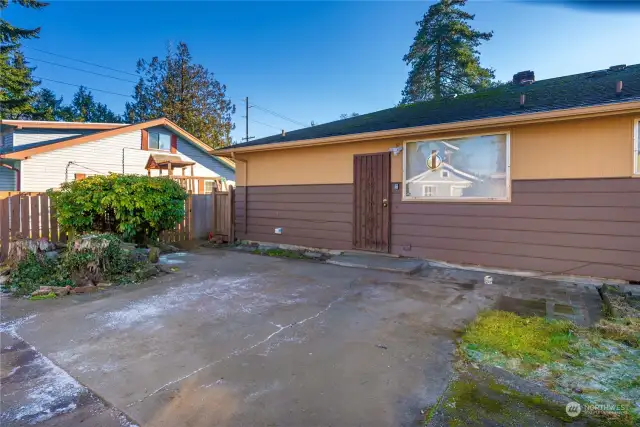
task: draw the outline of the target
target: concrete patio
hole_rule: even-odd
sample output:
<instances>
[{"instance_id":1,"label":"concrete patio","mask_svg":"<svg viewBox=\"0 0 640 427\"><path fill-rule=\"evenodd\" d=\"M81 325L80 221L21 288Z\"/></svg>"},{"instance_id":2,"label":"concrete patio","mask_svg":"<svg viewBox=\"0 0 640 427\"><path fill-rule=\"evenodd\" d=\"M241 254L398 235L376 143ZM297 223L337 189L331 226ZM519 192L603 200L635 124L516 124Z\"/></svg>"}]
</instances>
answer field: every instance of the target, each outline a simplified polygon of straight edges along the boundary
<instances>
[{"instance_id":1,"label":"concrete patio","mask_svg":"<svg viewBox=\"0 0 640 427\"><path fill-rule=\"evenodd\" d=\"M59 301L2 301L4 311L21 315L16 320L4 317L2 343L3 425L16 426L39 422L43 425L85 426L74 414L91 404L100 419L88 417L92 425L114 426L132 423L148 426L302 426L365 426L414 425L422 419L421 409L434 404L443 392L452 370L456 335L480 310L505 303L505 295L516 300L541 300L542 307L591 321L600 300L595 287L531 279L495 277L493 285L484 285L478 274L430 267L413 276L363 269L342 267L304 260L290 260L212 249L200 249L188 254L167 259L181 270L141 285L110 291L105 295L81 295ZM52 375L28 376L29 370L45 366ZM12 375L21 375L22 381L11 381ZM64 416L71 421L57 425ZM557 302L563 310L552 309Z\"/></svg>"}]
</instances>

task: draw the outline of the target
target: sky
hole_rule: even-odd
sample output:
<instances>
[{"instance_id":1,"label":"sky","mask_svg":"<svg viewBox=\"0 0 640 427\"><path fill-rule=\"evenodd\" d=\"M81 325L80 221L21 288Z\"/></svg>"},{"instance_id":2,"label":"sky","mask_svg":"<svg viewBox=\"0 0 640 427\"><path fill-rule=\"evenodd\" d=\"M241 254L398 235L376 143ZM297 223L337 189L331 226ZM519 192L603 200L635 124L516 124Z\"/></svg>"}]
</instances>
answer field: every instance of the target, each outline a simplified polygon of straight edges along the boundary
<instances>
[{"instance_id":1,"label":"sky","mask_svg":"<svg viewBox=\"0 0 640 427\"><path fill-rule=\"evenodd\" d=\"M356 112L361 114L392 107L400 101L408 70L402 59L410 47L417 29L417 24L432 2L237 2L63 1L51 0L50 6L40 10L27 9L11 4L2 16L13 24L25 27L42 27L40 38L24 42L24 51L31 64L38 67L33 74L68 103L79 85L114 93L93 91L95 98L121 114L137 79L134 75L110 70L115 69L135 74L135 61L163 55L168 45L182 41L187 42L195 62L203 64L227 87L227 93L236 106L234 142L245 137L244 97L249 97L249 136L258 138L299 128L300 124L325 123L339 119L340 114ZM560 4L549 0L544 2L469 1L465 10L476 15L472 25L478 30L495 32L493 38L480 47L482 65L495 69L497 79L508 82L517 71L534 70L537 80L606 68L612 65L640 63L640 51L632 41L640 39L640 8L624 2L627 7L613 8L592 2ZM56 66L51 62L108 75L116 79ZM49 53L99 64L98 68Z\"/></svg>"}]
</instances>

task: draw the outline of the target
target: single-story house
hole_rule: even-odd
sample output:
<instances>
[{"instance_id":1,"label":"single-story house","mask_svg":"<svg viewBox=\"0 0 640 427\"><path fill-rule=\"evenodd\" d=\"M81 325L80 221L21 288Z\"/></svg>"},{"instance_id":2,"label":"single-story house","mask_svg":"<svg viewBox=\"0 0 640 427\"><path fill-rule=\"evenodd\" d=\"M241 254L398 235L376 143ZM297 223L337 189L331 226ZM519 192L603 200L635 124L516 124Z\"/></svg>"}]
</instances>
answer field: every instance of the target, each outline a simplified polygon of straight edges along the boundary
<instances>
[{"instance_id":1,"label":"single-story house","mask_svg":"<svg viewBox=\"0 0 640 427\"><path fill-rule=\"evenodd\" d=\"M119 173L170 176L194 194L210 193L215 185L217 189L226 189L227 185L235 182L235 166L233 161L211 155L211 148L186 131L167 119L161 118L133 125L118 123L91 123L15 120L0 120L0 191L40 192L59 187L62 183L98 174Z\"/></svg>"},{"instance_id":2,"label":"single-story house","mask_svg":"<svg viewBox=\"0 0 640 427\"><path fill-rule=\"evenodd\" d=\"M241 239L334 249L374 251L465 264L640 281L640 162L638 148L640 137L640 65L621 65L598 71L536 81L533 72L517 73L510 84L454 98L402 106L255 140L214 151L216 155L232 158L237 164L236 231ZM414 189L410 186L426 172L464 178L458 190L441 195Z\"/></svg>"}]
</instances>

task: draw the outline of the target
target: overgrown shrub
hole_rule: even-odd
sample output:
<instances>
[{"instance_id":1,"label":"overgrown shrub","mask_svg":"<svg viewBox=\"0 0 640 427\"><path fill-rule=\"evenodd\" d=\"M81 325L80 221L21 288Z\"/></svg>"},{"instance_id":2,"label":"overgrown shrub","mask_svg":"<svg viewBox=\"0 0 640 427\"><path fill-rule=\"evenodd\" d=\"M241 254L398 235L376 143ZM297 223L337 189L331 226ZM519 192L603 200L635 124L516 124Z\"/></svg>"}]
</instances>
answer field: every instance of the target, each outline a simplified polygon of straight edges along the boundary
<instances>
[{"instance_id":1,"label":"overgrown shrub","mask_svg":"<svg viewBox=\"0 0 640 427\"><path fill-rule=\"evenodd\" d=\"M98 283L104 281L119 283L127 282L137 279L138 269L143 266L144 261L137 261L129 250L124 248L122 242L117 236L110 234L80 236L74 240L69 242L67 250L57 258L50 258L41 252L28 252L23 260L18 262L12 270L9 279L4 286L13 291L14 295L27 295L43 286L79 286Z\"/></svg>"},{"instance_id":2,"label":"overgrown shrub","mask_svg":"<svg viewBox=\"0 0 640 427\"><path fill-rule=\"evenodd\" d=\"M79 233L95 231L100 232L115 232L122 235L125 240L143 243L150 239L156 239L161 231L173 229L184 217L184 205L187 195L177 182L163 177L152 177L133 175L111 174L107 176L99 175L88 177L83 180L63 183L60 190L49 190L48 192L56 209L59 224L64 230Z\"/></svg>"},{"instance_id":3,"label":"overgrown shrub","mask_svg":"<svg viewBox=\"0 0 640 427\"><path fill-rule=\"evenodd\" d=\"M118 281L136 269L136 263L130 253L122 248L120 239L111 234L81 236L69 244L68 248L62 259L63 266L69 273L71 278L75 284L82 284L97 283L103 280L112 281Z\"/></svg>"},{"instance_id":4,"label":"overgrown shrub","mask_svg":"<svg viewBox=\"0 0 640 427\"><path fill-rule=\"evenodd\" d=\"M11 272L10 278L4 285L13 290L14 295L27 295L36 290L41 286L64 286L72 284L69 274L58 260L52 259L42 254L37 254L29 252L23 260L19 262Z\"/></svg>"}]
</instances>

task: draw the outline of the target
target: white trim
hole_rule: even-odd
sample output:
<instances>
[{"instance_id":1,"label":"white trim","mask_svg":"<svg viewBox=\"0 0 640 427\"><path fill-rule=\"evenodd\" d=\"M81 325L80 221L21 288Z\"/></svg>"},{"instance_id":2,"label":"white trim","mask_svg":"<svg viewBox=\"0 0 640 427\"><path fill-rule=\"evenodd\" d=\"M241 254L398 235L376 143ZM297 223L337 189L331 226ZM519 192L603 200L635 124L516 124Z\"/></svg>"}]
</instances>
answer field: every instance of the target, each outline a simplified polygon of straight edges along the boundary
<instances>
[{"instance_id":1,"label":"white trim","mask_svg":"<svg viewBox=\"0 0 640 427\"><path fill-rule=\"evenodd\" d=\"M634 138L633 161L633 175L640 175L640 158L639 160L640 154L640 119L635 119L634 122L633 134Z\"/></svg>"},{"instance_id":2,"label":"white trim","mask_svg":"<svg viewBox=\"0 0 640 427\"><path fill-rule=\"evenodd\" d=\"M406 147L407 143L436 141L443 142L443 138L425 138L403 141L402 160L402 201L425 202L440 202L455 203L459 202L463 203L468 202L511 202L511 187L510 164L511 157L510 150L510 131L506 130L486 133L479 133L458 135L446 138L447 140L468 138L476 136L482 136L505 135L506 139L505 143L506 147L505 153L506 159L506 197L466 197L455 198L451 197L439 198L428 198L406 195L406 184L412 181L406 179L407 151Z\"/></svg>"}]
</instances>

